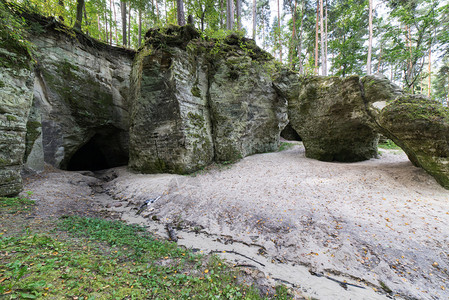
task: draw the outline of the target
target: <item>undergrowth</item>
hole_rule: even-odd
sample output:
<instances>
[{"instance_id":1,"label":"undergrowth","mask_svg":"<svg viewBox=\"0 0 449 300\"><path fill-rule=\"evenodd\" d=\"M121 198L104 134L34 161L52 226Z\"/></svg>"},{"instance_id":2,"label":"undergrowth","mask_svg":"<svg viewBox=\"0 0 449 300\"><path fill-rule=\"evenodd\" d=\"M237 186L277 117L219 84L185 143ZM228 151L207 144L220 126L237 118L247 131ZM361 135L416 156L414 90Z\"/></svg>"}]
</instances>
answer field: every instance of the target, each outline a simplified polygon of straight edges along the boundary
<instances>
[{"instance_id":1,"label":"undergrowth","mask_svg":"<svg viewBox=\"0 0 449 300\"><path fill-rule=\"evenodd\" d=\"M279 148L278 147L278 152L284 151L290 149L294 147L296 145L293 143L285 142L281 142Z\"/></svg>"},{"instance_id":2,"label":"undergrowth","mask_svg":"<svg viewBox=\"0 0 449 300\"><path fill-rule=\"evenodd\" d=\"M29 211L34 207L35 203L36 202L27 198L19 197L0 197L0 212L12 213L20 213Z\"/></svg>"},{"instance_id":3,"label":"undergrowth","mask_svg":"<svg viewBox=\"0 0 449 300\"><path fill-rule=\"evenodd\" d=\"M386 142L380 143L378 144L378 148L389 149L400 150L402 149L393 142L394 141L388 140Z\"/></svg>"},{"instance_id":4,"label":"undergrowth","mask_svg":"<svg viewBox=\"0 0 449 300\"><path fill-rule=\"evenodd\" d=\"M47 297L55 299L69 298L74 299L263 299L254 287L236 284L238 271L228 266L221 260L214 256L201 256L179 247L174 243L157 240L141 227L128 225L121 222L72 216L59 219L57 230L61 235L56 237L54 232L46 234L34 234L27 232L17 236L0 237L0 295L7 299L33 299ZM285 287L278 287L276 291L279 299L286 299L290 297Z\"/></svg>"}]
</instances>

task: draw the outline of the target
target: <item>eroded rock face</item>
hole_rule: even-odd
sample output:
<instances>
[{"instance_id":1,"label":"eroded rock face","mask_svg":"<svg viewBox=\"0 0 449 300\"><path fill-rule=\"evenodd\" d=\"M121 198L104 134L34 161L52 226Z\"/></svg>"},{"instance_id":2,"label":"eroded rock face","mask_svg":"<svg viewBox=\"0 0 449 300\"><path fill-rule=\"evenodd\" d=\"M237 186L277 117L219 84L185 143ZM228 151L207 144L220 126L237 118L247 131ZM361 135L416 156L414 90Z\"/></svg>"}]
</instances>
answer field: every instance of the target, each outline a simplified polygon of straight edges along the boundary
<instances>
[{"instance_id":1,"label":"eroded rock face","mask_svg":"<svg viewBox=\"0 0 449 300\"><path fill-rule=\"evenodd\" d=\"M25 139L27 131L27 124L28 116L32 101L33 91L33 76L31 63L29 58L24 50L12 40L6 40L3 45L3 39L0 45L0 196L9 196L18 194L22 189L22 181L20 173L25 152Z\"/></svg>"},{"instance_id":2,"label":"eroded rock face","mask_svg":"<svg viewBox=\"0 0 449 300\"><path fill-rule=\"evenodd\" d=\"M288 98L288 112L290 123L295 130L303 140L307 157L325 161L355 162L369 159L377 156L377 148L378 134L369 123L369 118L366 112L359 80L357 76L345 78L331 77L302 77L292 73L280 76L276 82L277 89Z\"/></svg>"},{"instance_id":3,"label":"eroded rock face","mask_svg":"<svg viewBox=\"0 0 449 300\"><path fill-rule=\"evenodd\" d=\"M133 68L132 78L134 94L134 99L130 132L130 168L145 173L161 173L165 172L178 173L186 173L194 171L211 163L213 159L213 147L210 118L207 103L207 76L203 57L196 57L179 48L172 48L168 51L160 49L155 49L150 46L137 55Z\"/></svg>"},{"instance_id":4,"label":"eroded rock face","mask_svg":"<svg viewBox=\"0 0 449 300\"><path fill-rule=\"evenodd\" d=\"M215 160L220 161L234 161L251 154L274 151L278 148L280 132L287 124L286 103L285 98L278 95L272 86L272 81L269 75L260 63L245 55L231 56L217 62L218 68L211 80L209 92L210 96L210 105L213 124L213 133L215 148Z\"/></svg>"},{"instance_id":5,"label":"eroded rock face","mask_svg":"<svg viewBox=\"0 0 449 300\"><path fill-rule=\"evenodd\" d=\"M433 101L422 95L405 95L396 99L381 110L377 118L377 122L384 129L383 133L400 146L406 153L413 164L424 169L431 175L444 187L449 189L449 108L441 106L441 103Z\"/></svg>"},{"instance_id":6,"label":"eroded rock face","mask_svg":"<svg viewBox=\"0 0 449 300\"><path fill-rule=\"evenodd\" d=\"M130 135L130 167L135 170L146 173L168 172L173 173L188 173L199 169L214 161L234 161L251 154L275 150L279 143L279 134L287 120L285 100L277 94L273 88L271 79L264 68L264 62L272 60L269 56L254 45L245 44L255 49L249 53L240 47L240 43L250 43L235 36L230 36L221 44L199 40L199 34L191 26L173 27L161 30L152 30L147 33L148 42L144 49L138 54L134 63L131 80L134 99Z\"/></svg>"},{"instance_id":7,"label":"eroded rock face","mask_svg":"<svg viewBox=\"0 0 449 300\"><path fill-rule=\"evenodd\" d=\"M80 34L76 38L49 27L45 32L31 36L31 41L37 46L35 55L38 62L34 87L34 101L32 118L29 122L30 134L27 140L27 166L33 170L42 166L39 162L44 161L58 168L67 169L71 159L79 150L93 138L97 136L109 136L111 142L99 150L109 161L109 167L127 164L129 116L129 105L127 99L131 66L133 54L105 45L97 44ZM118 153L119 159L114 153Z\"/></svg>"}]
</instances>

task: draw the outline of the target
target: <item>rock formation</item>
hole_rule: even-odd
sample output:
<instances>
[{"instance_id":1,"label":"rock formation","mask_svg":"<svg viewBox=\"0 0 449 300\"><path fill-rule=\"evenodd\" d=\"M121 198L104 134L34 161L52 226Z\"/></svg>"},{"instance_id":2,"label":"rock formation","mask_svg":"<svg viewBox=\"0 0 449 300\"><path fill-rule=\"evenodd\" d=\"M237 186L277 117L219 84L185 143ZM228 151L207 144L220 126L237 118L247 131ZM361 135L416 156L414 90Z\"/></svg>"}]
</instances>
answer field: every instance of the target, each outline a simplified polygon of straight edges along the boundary
<instances>
[{"instance_id":1,"label":"rock formation","mask_svg":"<svg viewBox=\"0 0 449 300\"><path fill-rule=\"evenodd\" d=\"M190 25L182 27L173 26L166 29L150 30L147 34L147 43L135 58L131 79L134 101L132 107L132 122L130 132L130 167L140 172L149 173L169 172L174 173L188 173L199 169L214 161L234 161L250 154L275 150L279 143L279 135L287 120L285 100L277 95L272 86L271 79L263 64L271 62L272 58L249 41L235 36L231 36L222 41L207 41L199 39L199 33Z\"/></svg>"},{"instance_id":2,"label":"rock formation","mask_svg":"<svg viewBox=\"0 0 449 300\"><path fill-rule=\"evenodd\" d=\"M222 39L203 39L191 25L150 30L146 36L146 43L136 55L133 51L108 46L71 30L49 18L28 15L29 22L34 22L33 29L42 28L29 37L36 46L34 73L26 49L8 40L0 40L0 196L17 194L21 189L21 172L24 162L26 169L42 170L45 162L59 168L73 170L106 168L128 164L134 170L145 173L189 173L202 168L213 162L234 161L251 154L276 150L279 144L279 135L289 121L291 133L296 133L304 142L307 157L328 161L354 162L376 157L378 133L383 134L404 149L413 164L423 168L445 187L449 189L449 116L448 109L421 96L405 95L385 78L375 76L338 78L334 77L304 77L292 72L277 69L271 56L256 46L254 41L232 35Z\"/></svg>"},{"instance_id":3,"label":"rock formation","mask_svg":"<svg viewBox=\"0 0 449 300\"><path fill-rule=\"evenodd\" d=\"M283 71L276 80L275 86L288 100L288 111L290 122L293 128L302 138L306 149L306 157L327 161L355 161L368 159L377 156L377 132L392 140L404 150L413 164L424 169L444 187L449 189L449 109L421 95L406 95L386 78L381 76L368 76L361 78L354 76L346 78L326 77L303 77L291 72Z\"/></svg>"},{"instance_id":4,"label":"rock formation","mask_svg":"<svg viewBox=\"0 0 449 300\"><path fill-rule=\"evenodd\" d=\"M20 173L22 167L25 150L25 140L27 133L27 122L33 95L33 77L31 60L24 48L13 39L4 39L2 34L0 41L0 196L18 194L22 189L22 181Z\"/></svg>"},{"instance_id":5,"label":"rock formation","mask_svg":"<svg viewBox=\"0 0 449 300\"><path fill-rule=\"evenodd\" d=\"M377 148L378 134L369 123L364 104L360 87L359 77L353 76L347 78L331 77L302 77L292 73L285 73L276 80L277 89L288 99L288 113L291 126L299 135L302 139L306 150L306 157L327 161L352 162L366 160L377 156Z\"/></svg>"},{"instance_id":6,"label":"rock formation","mask_svg":"<svg viewBox=\"0 0 449 300\"><path fill-rule=\"evenodd\" d=\"M403 149L412 163L416 166L422 168L431 175L444 187L449 189L449 108L441 106L441 103L433 101L422 95L403 95L392 101L381 110L373 109L376 114L375 120L383 134L392 140Z\"/></svg>"},{"instance_id":7,"label":"rock formation","mask_svg":"<svg viewBox=\"0 0 449 300\"><path fill-rule=\"evenodd\" d=\"M91 144L99 152L97 160L98 168L126 165L128 158L128 134L129 120L127 96L133 52L122 50L102 44L79 34L74 38L63 31L70 30L59 25L54 25L59 27L49 28L41 34L33 35L30 39L36 46L35 56L38 62L34 86L35 94L33 106L39 119L32 120L33 128L38 128L41 120L42 136L32 136L36 141L27 141L33 146L29 153L36 153L28 158L27 165L34 166L36 160L42 160L56 167L66 169L77 169L77 165L82 164L88 157L83 156L83 151L94 151L88 149Z\"/></svg>"}]
</instances>

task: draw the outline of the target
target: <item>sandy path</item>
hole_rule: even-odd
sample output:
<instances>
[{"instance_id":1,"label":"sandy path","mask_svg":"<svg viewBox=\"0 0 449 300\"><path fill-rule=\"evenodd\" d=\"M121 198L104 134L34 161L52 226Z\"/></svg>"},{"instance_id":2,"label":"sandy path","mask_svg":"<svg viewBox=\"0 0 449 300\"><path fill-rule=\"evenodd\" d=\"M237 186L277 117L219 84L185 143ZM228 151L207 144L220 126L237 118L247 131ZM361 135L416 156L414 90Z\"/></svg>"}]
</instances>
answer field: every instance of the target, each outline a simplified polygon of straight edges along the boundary
<instances>
[{"instance_id":1,"label":"sandy path","mask_svg":"<svg viewBox=\"0 0 449 300\"><path fill-rule=\"evenodd\" d=\"M297 145L293 149L277 153L270 153L250 156L231 166L220 167L192 176L166 175L144 175L132 174L121 168L113 170L120 176L105 185L107 191L124 204L116 210L121 210L125 219L142 222L143 218L135 218L135 208L145 199L163 195L152 207L146 222L153 223L150 216L157 215L161 222L172 222L181 224L185 228L203 228L203 232L226 239L255 245L263 250L261 258L278 263L279 269L291 267L290 275L295 273L294 266L305 266L315 273L330 276L340 276L371 285L388 287L394 294L421 299L449 299L449 192L440 187L434 180L422 170L413 166L402 152L384 150L381 159L349 164L321 162L305 158L303 145ZM323 286L321 291L316 291L317 287L301 283L305 275L298 269L297 276L289 277L288 281L300 287L310 295L326 299L372 299L375 295L344 296L337 290Z\"/></svg>"}]
</instances>

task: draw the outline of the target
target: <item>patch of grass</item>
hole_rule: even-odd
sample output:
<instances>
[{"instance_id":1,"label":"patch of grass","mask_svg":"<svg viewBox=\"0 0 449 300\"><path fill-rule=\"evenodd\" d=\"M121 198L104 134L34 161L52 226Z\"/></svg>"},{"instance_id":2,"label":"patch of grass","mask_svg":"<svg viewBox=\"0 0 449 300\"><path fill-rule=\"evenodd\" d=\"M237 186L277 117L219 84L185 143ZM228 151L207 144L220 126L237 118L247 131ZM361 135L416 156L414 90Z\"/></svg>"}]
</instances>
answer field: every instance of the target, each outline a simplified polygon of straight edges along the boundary
<instances>
[{"instance_id":1,"label":"patch of grass","mask_svg":"<svg viewBox=\"0 0 449 300\"><path fill-rule=\"evenodd\" d=\"M290 149L294 147L294 144L293 143L285 142L281 142L279 147L278 152L279 152Z\"/></svg>"},{"instance_id":2,"label":"patch of grass","mask_svg":"<svg viewBox=\"0 0 449 300\"><path fill-rule=\"evenodd\" d=\"M128 225L121 222L91 218L73 217L63 217L58 224L58 230L68 231L68 236L63 235L56 238L47 234L35 234L25 233L15 237L0 237L0 295L7 299L32 299L46 297L57 299L69 298L88 299L246 299L262 299L255 288L236 284L237 270L231 268L215 256L208 257L196 255L189 251L178 247L175 243L157 240L141 227ZM287 294L285 290L280 289L277 293L284 300Z\"/></svg>"},{"instance_id":3,"label":"patch of grass","mask_svg":"<svg viewBox=\"0 0 449 300\"><path fill-rule=\"evenodd\" d=\"M35 201L26 198L20 197L0 197L0 212L5 212L13 214L16 213L20 213L29 211L34 207L35 203Z\"/></svg>"},{"instance_id":4,"label":"patch of grass","mask_svg":"<svg viewBox=\"0 0 449 300\"><path fill-rule=\"evenodd\" d=\"M382 143L381 142L378 146L379 148L388 149L396 150L400 150L402 149L393 142L394 141L388 140L386 142Z\"/></svg>"}]
</instances>

